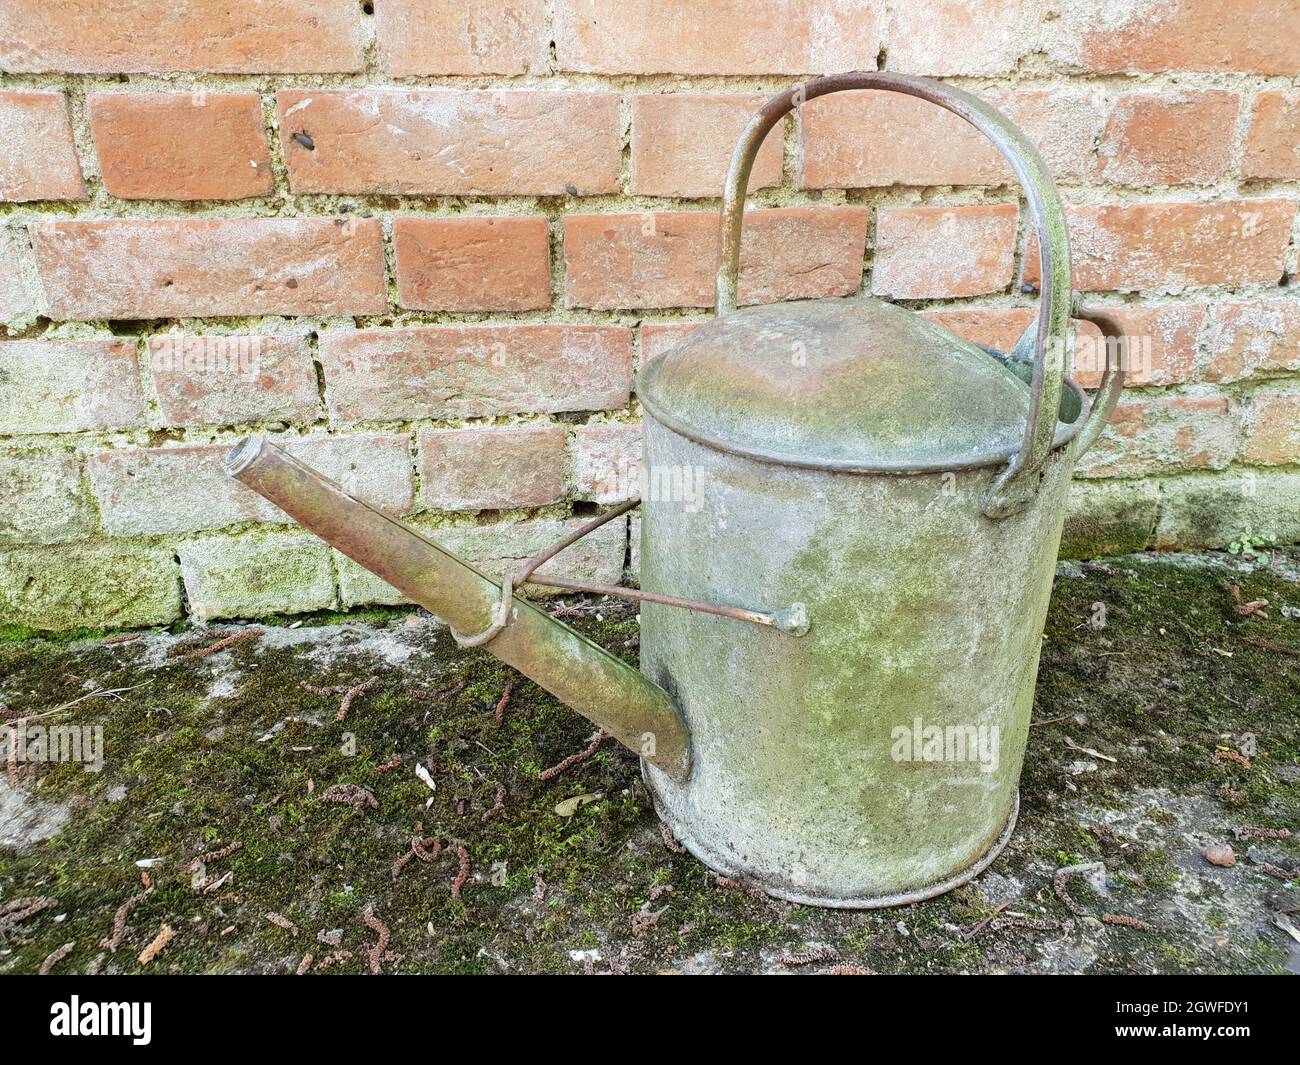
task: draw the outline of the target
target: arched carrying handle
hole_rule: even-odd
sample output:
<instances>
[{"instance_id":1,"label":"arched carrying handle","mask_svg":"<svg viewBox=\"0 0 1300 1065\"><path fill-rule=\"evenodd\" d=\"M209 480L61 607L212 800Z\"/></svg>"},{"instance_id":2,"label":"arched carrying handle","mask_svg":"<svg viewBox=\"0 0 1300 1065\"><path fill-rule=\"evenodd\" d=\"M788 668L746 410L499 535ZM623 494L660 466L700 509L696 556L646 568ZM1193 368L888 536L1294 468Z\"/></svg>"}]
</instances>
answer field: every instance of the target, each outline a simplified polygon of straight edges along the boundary
<instances>
[{"instance_id":1,"label":"arched carrying handle","mask_svg":"<svg viewBox=\"0 0 1300 1065\"><path fill-rule=\"evenodd\" d=\"M870 89L896 92L925 99L961 117L989 137L1013 170L1025 193L1030 219L1038 238L1042 283L1029 413L1023 445L993 484L983 504L984 515L997 518L1018 510L1033 496L1039 481L1038 473L1053 447L1065 368L1072 303L1068 235L1059 198L1046 167L1030 141L998 111L967 92L928 79L883 72L863 72L814 79L770 99L751 120L736 147L725 182L721 212L721 246L716 281L716 313L721 316L736 311L744 200L753 163L766 134L789 112L806 101L838 91ZM1122 384L1122 371L1114 375L1108 370L1103 392L1080 435L1096 439Z\"/></svg>"}]
</instances>

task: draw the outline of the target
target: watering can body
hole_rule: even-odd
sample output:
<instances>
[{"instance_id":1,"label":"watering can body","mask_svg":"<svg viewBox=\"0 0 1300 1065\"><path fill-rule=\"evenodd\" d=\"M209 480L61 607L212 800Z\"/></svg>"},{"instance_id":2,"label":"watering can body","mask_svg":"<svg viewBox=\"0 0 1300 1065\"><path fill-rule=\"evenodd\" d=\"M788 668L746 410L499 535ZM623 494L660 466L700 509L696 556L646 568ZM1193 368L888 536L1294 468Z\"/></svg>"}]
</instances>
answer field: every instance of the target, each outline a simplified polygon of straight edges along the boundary
<instances>
[{"instance_id":1,"label":"watering can body","mask_svg":"<svg viewBox=\"0 0 1300 1065\"><path fill-rule=\"evenodd\" d=\"M1123 345L1116 322L1078 307L1069 286L1068 242L1056 193L1033 147L999 114L964 92L918 78L879 73L820 78L774 98L756 115L738 145L724 191L716 318L643 367L637 389L644 414L641 587L641 673L544 615L515 592L537 566L497 582L361 502L268 443L249 441L232 453L227 469L304 525L447 621L464 645L486 647L640 753L657 810L679 840L708 866L783 898L834 907L882 907L930 897L979 874L1012 832L1043 628L1074 461L1100 434L1122 387ZM957 114L991 137L1021 181L1039 243L1043 291L1039 319L1010 356L970 345L914 313L867 297L736 308L744 195L750 167L767 131L800 102L843 89L879 89L917 95ZM1067 377L1070 317L1088 318L1121 347L1092 403Z\"/></svg>"}]
</instances>

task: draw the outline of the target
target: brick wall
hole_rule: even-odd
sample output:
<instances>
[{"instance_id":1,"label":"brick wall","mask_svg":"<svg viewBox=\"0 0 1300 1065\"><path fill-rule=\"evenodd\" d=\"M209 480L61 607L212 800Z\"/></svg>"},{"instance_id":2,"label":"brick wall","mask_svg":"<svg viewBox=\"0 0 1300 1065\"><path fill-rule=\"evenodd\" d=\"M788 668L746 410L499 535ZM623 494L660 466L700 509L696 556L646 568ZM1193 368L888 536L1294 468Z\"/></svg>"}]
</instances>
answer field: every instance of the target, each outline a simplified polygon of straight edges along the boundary
<instances>
[{"instance_id":1,"label":"brick wall","mask_svg":"<svg viewBox=\"0 0 1300 1065\"><path fill-rule=\"evenodd\" d=\"M0 621L34 626L129 625L392 601L393 593L220 473L221 451L250 428L268 432L375 504L445 536L489 568L529 554L594 504L620 498L637 441L632 371L709 314L718 192L734 138L757 103L798 76L875 68L944 77L1000 105L1043 150L1068 204L1078 287L1119 314L1138 345L1137 377L1105 439L1078 471L1066 554L1227 543L1248 529L1300 541L1300 301L1295 284L1300 166L1300 13L1294 0L692 0L133 0L96 6L61 0L8 0L0 14L0 577ZM979 137L943 112L899 96L848 93L807 104L758 157L741 298L761 301L870 292L902 301L974 340L1008 347L1032 315L1037 263L1006 167ZM568 570L611 581L624 569L626 528L615 525L568 556Z\"/></svg>"}]
</instances>

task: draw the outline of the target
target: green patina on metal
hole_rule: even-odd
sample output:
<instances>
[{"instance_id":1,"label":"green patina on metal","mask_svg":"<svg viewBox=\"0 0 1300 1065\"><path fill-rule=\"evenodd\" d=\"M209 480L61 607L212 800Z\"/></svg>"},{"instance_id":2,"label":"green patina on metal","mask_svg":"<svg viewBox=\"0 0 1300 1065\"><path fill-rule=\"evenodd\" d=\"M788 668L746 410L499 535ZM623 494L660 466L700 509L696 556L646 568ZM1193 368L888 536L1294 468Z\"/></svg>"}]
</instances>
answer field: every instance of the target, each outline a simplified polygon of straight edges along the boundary
<instances>
[{"instance_id":1,"label":"green patina on metal","mask_svg":"<svg viewBox=\"0 0 1300 1065\"><path fill-rule=\"evenodd\" d=\"M1059 201L1037 152L1002 116L965 92L922 79L881 73L819 79L775 97L754 118L737 148L724 190L717 318L641 371L647 493L642 505L642 672L638 672L515 596L512 579L494 583L429 540L371 509L268 443L248 444L231 455L231 472L352 558L527 675L639 753L660 814L687 847L709 865L782 897L832 907L873 907L913 901L948 890L980 872L1012 832L1043 627L1074 461L1101 431L1122 386L1123 371L1108 365L1094 405L1066 377L1069 317L1089 317L1107 337L1119 338L1116 322L1075 306L1069 283L1069 248ZM780 117L807 99L839 90L872 88L909 94L942 105L990 136L1023 184L1042 259L1043 305L1031 342L1009 357L992 355L907 311L864 297L735 310L745 183L758 146ZM791 631L753 622L762 613L807 617ZM662 487L685 484L687 472L700 491L680 496Z\"/></svg>"}]
</instances>

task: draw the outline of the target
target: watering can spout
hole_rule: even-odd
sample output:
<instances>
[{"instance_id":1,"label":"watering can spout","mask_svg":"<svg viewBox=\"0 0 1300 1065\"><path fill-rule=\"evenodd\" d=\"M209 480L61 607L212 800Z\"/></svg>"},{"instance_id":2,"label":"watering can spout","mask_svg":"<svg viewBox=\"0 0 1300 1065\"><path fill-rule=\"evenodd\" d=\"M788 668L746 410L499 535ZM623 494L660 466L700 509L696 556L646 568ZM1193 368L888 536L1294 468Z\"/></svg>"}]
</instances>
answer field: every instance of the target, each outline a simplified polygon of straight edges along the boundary
<instances>
[{"instance_id":1,"label":"watering can spout","mask_svg":"<svg viewBox=\"0 0 1300 1065\"><path fill-rule=\"evenodd\" d=\"M647 761L682 782L690 776L690 747L685 721L670 695L629 665L517 596L503 597L502 586L442 547L347 493L342 488L259 435L243 439L226 457L226 472L264 497L312 532L446 622L463 645L484 647L601 727Z\"/></svg>"}]
</instances>

